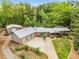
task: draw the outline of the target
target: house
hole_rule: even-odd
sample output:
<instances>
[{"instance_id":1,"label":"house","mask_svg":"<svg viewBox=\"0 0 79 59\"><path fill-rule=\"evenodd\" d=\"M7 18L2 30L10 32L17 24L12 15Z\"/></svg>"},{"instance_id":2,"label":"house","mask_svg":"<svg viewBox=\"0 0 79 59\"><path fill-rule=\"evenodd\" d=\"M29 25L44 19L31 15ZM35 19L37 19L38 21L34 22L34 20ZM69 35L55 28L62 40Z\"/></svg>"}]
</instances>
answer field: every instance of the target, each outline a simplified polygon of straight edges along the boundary
<instances>
[{"instance_id":1,"label":"house","mask_svg":"<svg viewBox=\"0 0 79 59\"><path fill-rule=\"evenodd\" d=\"M49 33L56 33L67 32L71 32L69 31L71 30L66 27L56 27L54 28L49 28Z\"/></svg>"},{"instance_id":2,"label":"house","mask_svg":"<svg viewBox=\"0 0 79 59\"><path fill-rule=\"evenodd\" d=\"M69 32L71 30L65 27L45 28L45 27L26 27L26 28L18 29L21 28L21 27L18 26L14 26L12 27L9 25L8 27L6 27L7 28L8 33L10 33L11 36L13 41L15 41L20 43L22 43L22 44L25 43L26 41L28 41L36 36L38 36L38 33L40 35L41 33L45 33L47 35L49 34L51 35L51 34L58 34L62 32ZM10 27L11 27L11 28Z\"/></svg>"},{"instance_id":3,"label":"house","mask_svg":"<svg viewBox=\"0 0 79 59\"><path fill-rule=\"evenodd\" d=\"M36 29L35 36L39 37L39 35L40 37L42 33L48 34L46 33L48 33L48 29L44 27L33 27Z\"/></svg>"},{"instance_id":4,"label":"house","mask_svg":"<svg viewBox=\"0 0 79 59\"><path fill-rule=\"evenodd\" d=\"M62 35L60 34L64 35L68 35L68 34L70 31L71 30L66 27L55 27L53 28L49 28L49 32L51 37L58 36Z\"/></svg>"}]
</instances>

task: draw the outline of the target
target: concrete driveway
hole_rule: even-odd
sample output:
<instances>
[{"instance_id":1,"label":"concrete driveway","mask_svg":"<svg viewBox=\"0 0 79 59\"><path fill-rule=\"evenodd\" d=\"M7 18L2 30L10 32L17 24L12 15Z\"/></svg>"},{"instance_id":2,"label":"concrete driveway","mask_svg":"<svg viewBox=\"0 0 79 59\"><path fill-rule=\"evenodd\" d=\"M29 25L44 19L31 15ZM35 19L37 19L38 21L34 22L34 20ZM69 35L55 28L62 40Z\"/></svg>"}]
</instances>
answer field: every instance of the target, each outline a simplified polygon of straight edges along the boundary
<instances>
[{"instance_id":1,"label":"concrete driveway","mask_svg":"<svg viewBox=\"0 0 79 59\"><path fill-rule=\"evenodd\" d=\"M40 49L43 53L47 54L49 59L58 59L58 57L56 53L55 49L50 38L46 38L46 40L43 40L43 38L40 38L36 37L31 40L25 43L25 45L28 45L35 48L40 48Z\"/></svg>"}]
</instances>

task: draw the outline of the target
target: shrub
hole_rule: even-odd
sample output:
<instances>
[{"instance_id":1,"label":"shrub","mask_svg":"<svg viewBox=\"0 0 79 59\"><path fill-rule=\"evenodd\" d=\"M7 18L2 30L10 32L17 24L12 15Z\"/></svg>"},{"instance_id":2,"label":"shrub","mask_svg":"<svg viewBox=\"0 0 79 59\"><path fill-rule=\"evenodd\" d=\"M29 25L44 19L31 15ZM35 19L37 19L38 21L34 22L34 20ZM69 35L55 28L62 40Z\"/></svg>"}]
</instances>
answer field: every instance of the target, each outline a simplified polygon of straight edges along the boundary
<instances>
[{"instance_id":1,"label":"shrub","mask_svg":"<svg viewBox=\"0 0 79 59\"><path fill-rule=\"evenodd\" d=\"M21 59L25 59L25 56L21 56Z\"/></svg>"},{"instance_id":2,"label":"shrub","mask_svg":"<svg viewBox=\"0 0 79 59\"><path fill-rule=\"evenodd\" d=\"M29 47L30 46L25 45L27 46L24 46L24 49L27 51Z\"/></svg>"},{"instance_id":3,"label":"shrub","mask_svg":"<svg viewBox=\"0 0 79 59\"><path fill-rule=\"evenodd\" d=\"M24 48L16 48L15 51L19 51L24 50Z\"/></svg>"},{"instance_id":4,"label":"shrub","mask_svg":"<svg viewBox=\"0 0 79 59\"><path fill-rule=\"evenodd\" d=\"M36 48L35 51L38 55L41 55L42 51L41 53L40 48Z\"/></svg>"}]
</instances>

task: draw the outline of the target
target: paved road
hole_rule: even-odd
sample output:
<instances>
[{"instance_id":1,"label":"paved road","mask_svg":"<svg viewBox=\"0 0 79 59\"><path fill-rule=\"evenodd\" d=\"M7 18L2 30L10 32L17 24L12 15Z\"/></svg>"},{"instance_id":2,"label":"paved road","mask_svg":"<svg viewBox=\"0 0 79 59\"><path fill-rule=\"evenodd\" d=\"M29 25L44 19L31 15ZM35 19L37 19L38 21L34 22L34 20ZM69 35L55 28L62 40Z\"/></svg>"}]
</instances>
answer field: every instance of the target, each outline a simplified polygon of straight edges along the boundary
<instances>
[{"instance_id":1,"label":"paved road","mask_svg":"<svg viewBox=\"0 0 79 59\"><path fill-rule=\"evenodd\" d=\"M58 57L56 53L55 49L50 38L48 38L45 40L42 39L44 38L37 38L37 37L31 40L24 44L27 45L28 45L32 47L36 48L40 47L40 50L45 53L47 54L49 59L58 59Z\"/></svg>"}]
</instances>

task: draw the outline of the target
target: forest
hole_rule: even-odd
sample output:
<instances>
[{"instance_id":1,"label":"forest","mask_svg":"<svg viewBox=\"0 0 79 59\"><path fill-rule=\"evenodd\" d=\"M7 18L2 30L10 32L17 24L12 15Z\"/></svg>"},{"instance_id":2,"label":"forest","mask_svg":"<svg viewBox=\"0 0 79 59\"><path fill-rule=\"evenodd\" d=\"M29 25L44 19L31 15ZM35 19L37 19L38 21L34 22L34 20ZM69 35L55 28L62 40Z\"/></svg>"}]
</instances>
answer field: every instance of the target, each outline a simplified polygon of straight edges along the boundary
<instances>
[{"instance_id":1,"label":"forest","mask_svg":"<svg viewBox=\"0 0 79 59\"><path fill-rule=\"evenodd\" d=\"M79 8L74 7L72 3L73 2L67 2L57 3L59 2L51 3L43 4L39 6L36 7L32 6L28 3L21 3L13 4L8 0L2 0L1 6L0 9L0 27L4 27L9 24L19 24L25 26L41 26L48 27L63 26L68 26L69 28L73 15L74 17L74 13L78 13L79 12Z\"/></svg>"}]
</instances>

